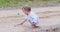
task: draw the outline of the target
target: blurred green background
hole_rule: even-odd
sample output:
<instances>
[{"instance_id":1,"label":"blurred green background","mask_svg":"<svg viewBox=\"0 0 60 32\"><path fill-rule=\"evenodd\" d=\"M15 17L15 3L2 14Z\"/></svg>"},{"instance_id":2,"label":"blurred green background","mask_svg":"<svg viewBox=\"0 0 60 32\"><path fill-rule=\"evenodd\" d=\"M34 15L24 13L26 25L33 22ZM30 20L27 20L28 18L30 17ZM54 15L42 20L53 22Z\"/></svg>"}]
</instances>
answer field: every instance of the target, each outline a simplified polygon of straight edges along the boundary
<instances>
[{"instance_id":1,"label":"blurred green background","mask_svg":"<svg viewBox=\"0 0 60 32\"><path fill-rule=\"evenodd\" d=\"M0 7L4 7L15 6L21 6L26 4L30 4L29 5L33 3L37 3L40 2L38 3L42 2L40 3L46 2L44 3L53 2L60 2L60 0L0 0Z\"/></svg>"}]
</instances>

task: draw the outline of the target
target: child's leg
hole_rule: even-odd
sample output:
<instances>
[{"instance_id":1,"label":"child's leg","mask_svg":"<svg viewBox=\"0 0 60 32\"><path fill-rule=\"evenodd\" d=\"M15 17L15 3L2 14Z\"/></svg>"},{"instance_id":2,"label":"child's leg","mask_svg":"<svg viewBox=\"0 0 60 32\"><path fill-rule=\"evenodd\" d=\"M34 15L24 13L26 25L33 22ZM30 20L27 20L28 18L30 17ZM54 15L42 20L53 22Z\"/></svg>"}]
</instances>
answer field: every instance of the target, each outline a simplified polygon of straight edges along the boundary
<instances>
[{"instance_id":1,"label":"child's leg","mask_svg":"<svg viewBox=\"0 0 60 32\"><path fill-rule=\"evenodd\" d=\"M31 25L32 28L38 28L38 26L36 26L36 23L32 22Z\"/></svg>"},{"instance_id":2,"label":"child's leg","mask_svg":"<svg viewBox=\"0 0 60 32\"><path fill-rule=\"evenodd\" d=\"M31 27L34 28L35 28L36 24L35 23L31 23Z\"/></svg>"},{"instance_id":3,"label":"child's leg","mask_svg":"<svg viewBox=\"0 0 60 32\"><path fill-rule=\"evenodd\" d=\"M29 21L31 25L32 28L38 28L39 27L38 25L37 27L35 22L31 22Z\"/></svg>"}]
</instances>

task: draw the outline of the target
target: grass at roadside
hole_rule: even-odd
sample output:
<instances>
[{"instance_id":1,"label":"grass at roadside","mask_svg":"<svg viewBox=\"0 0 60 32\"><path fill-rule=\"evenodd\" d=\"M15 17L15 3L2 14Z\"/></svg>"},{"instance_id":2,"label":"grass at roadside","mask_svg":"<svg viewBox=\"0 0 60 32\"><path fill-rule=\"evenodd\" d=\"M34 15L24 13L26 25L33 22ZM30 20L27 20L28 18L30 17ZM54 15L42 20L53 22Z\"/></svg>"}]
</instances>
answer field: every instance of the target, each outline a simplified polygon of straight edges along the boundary
<instances>
[{"instance_id":1,"label":"grass at roadside","mask_svg":"<svg viewBox=\"0 0 60 32\"><path fill-rule=\"evenodd\" d=\"M27 4L31 5L33 3L43 2L41 3L45 2L48 3L50 1L57 1L55 2L59 1L60 1L60 0L0 0L0 7L4 7L15 6L21 6Z\"/></svg>"}]
</instances>

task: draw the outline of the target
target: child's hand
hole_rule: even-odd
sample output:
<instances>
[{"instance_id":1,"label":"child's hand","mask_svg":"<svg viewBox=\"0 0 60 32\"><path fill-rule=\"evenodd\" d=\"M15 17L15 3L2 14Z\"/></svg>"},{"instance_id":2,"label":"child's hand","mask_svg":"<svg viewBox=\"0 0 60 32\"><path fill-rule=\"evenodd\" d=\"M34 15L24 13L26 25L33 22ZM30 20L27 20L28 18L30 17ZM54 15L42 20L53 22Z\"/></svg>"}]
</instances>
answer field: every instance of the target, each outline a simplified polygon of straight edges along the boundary
<instances>
[{"instance_id":1,"label":"child's hand","mask_svg":"<svg viewBox=\"0 0 60 32\"><path fill-rule=\"evenodd\" d=\"M21 25L23 25L23 23L18 24Z\"/></svg>"},{"instance_id":2,"label":"child's hand","mask_svg":"<svg viewBox=\"0 0 60 32\"><path fill-rule=\"evenodd\" d=\"M23 25L23 23L19 23L21 24L14 25L16 26Z\"/></svg>"},{"instance_id":3,"label":"child's hand","mask_svg":"<svg viewBox=\"0 0 60 32\"><path fill-rule=\"evenodd\" d=\"M26 22L24 21L21 23L17 25L22 25Z\"/></svg>"},{"instance_id":4,"label":"child's hand","mask_svg":"<svg viewBox=\"0 0 60 32\"><path fill-rule=\"evenodd\" d=\"M23 23L19 23L21 24L17 24L19 25L23 25Z\"/></svg>"}]
</instances>

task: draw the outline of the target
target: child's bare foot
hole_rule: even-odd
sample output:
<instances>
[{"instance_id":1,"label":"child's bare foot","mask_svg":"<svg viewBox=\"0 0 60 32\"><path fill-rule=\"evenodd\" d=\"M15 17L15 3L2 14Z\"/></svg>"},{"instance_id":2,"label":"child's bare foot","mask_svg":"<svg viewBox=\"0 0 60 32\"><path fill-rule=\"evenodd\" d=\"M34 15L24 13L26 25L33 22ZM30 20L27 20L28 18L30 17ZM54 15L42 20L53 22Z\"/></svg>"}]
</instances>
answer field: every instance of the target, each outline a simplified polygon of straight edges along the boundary
<instances>
[{"instance_id":1,"label":"child's bare foot","mask_svg":"<svg viewBox=\"0 0 60 32\"><path fill-rule=\"evenodd\" d=\"M32 26L32 28L39 28L39 26Z\"/></svg>"},{"instance_id":2,"label":"child's bare foot","mask_svg":"<svg viewBox=\"0 0 60 32\"><path fill-rule=\"evenodd\" d=\"M36 28L39 28L39 26L36 26Z\"/></svg>"}]
</instances>

